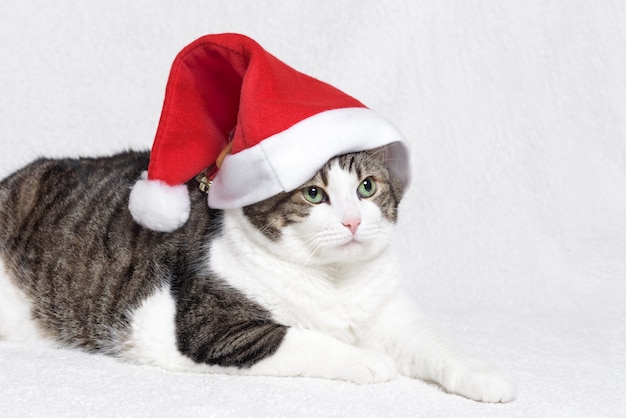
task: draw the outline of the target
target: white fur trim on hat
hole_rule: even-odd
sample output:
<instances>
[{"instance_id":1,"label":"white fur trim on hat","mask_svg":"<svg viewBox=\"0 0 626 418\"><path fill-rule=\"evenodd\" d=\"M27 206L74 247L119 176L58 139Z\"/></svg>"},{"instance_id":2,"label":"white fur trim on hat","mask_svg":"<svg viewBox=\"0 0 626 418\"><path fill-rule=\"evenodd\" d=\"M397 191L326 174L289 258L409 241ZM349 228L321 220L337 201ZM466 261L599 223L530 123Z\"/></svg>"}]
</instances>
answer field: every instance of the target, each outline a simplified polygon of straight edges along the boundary
<instances>
[{"instance_id":1,"label":"white fur trim on hat","mask_svg":"<svg viewBox=\"0 0 626 418\"><path fill-rule=\"evenodd\" d=\"M170 232L175 230L182 226L189 217L190 209L190 200L188 190L185 184L171 186L159 180L147 180L146 173L142 173L142 178L135 183L131 190L128 207L134 220L143 226L152 230L160 232Z\"/></svg>"},{"instance_id":2,"label":"white fur trim on hat","mask_svg":"<svg viewBox=\"0 0 626 418\"><path fill-rule=\"evenodd\" d=\"M410 151L405 138L393 124L368 108L342 108L325 111L305 119L285 130L265 139L258 144L237 153L226 156L221 167L213 181L209 194L209 206L213 208L224 209L241 207L258 202L279 193L293 190L311 178L332 157L352 152L356 152L386 146L386 164L398 177L405 187L409 185L411 177L409 158Z\"/></svg>"}]
</instances>

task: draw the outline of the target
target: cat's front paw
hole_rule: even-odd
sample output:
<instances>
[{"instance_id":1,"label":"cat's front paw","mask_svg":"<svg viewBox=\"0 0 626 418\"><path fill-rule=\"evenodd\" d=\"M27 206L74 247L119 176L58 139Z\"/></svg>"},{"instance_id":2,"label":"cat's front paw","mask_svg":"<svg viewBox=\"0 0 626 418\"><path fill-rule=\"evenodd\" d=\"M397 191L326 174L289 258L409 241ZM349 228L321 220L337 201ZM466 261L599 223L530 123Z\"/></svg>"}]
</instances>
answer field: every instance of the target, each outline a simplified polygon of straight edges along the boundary
<instances>
[{"instance_id":1,"label":"cat's front paw","mask_svg":"<svg viewBox=\"0 0 626 418\"><path fill-rule=\"evenodd\" d=\"M287 334L276 352L248 369L238 369L238 372L254 375L281 376L295 376L341 380L361 384L379 383L388 381L397 376L395 362L388 356L380 352L367 350L342 342L322 333L293 327L288 329Z\"/></svg>"},{"instance_id":2,"label":"cat's front paw","mask_svg":"<svg viewBox=\"0 0 626 418\"><path fill-rule=\"evenodd\" d=\"M396 377L397 373L394 361L387 355L377 352L361 350L355 351L355 354L346 359L343 364L339 369L337 378L341 380L345 380L359 384L364 384L381 383L389 381Z\"/></svg>"},{"instance_id":3,"label":"cat's front paw","mask_svg":"<svg viewBox=\"0 0 626 418\"><path fill-rule=\"evenodd\" d=\"M516 386L514 383L497 371L486 368L478 368L467 372L463 375L458 383L458 386L454 388L454 392L473 400L482 402L499 403L511 402L515 399L517 392Z\"/></svg>"}]
</instances>

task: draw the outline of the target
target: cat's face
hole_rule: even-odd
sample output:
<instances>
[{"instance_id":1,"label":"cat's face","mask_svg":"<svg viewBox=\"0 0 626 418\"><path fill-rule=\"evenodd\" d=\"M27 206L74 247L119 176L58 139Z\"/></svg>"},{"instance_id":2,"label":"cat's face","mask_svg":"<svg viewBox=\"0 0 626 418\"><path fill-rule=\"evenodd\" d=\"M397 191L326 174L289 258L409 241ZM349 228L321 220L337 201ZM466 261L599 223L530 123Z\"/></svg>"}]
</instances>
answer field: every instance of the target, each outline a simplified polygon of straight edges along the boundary
<instances>
[{"instance_id":1,"label":"cat's face","mask_svg":"<svg viewBox=\"0 0 626 418\"><path fill-rule=\"evenodd\" d=\"M268 246L296 263L307 264L329 264L358 262L366 260L381 252L389 243L393 227L397 219L397 208L402 195L402 185L385 167L381 157L374 151L345 154L330 160L311 180L292 192L280 194L264 201L244 208L243 213L269 242Z\"/></svg>"}]
</instances>

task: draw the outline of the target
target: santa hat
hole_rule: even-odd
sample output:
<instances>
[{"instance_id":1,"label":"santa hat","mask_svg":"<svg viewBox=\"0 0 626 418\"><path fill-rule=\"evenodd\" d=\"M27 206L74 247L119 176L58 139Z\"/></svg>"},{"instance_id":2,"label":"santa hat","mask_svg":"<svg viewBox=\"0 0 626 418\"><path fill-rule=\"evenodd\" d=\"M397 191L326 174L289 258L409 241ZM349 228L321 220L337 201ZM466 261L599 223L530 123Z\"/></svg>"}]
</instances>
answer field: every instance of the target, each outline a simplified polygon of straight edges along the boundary
<instances>
[{"instance_id":1,"label":"santa hat","mask_svg":"<svg viewBox=\"0 0 626 418\"><path fill-rule=\"evenodd\" d=\"M208 201L209 207L223 209L243 207L263 200L281 192L293 190L311 178L330 158L343 154L385 146L386 162L406 186L410 180L409 151L404 137L392 124L350 96L327 84L295 70L266 51L252 39L238 34L220 34L201 37L183 49L174 60L167 85L161 117L151 153L148 171L132 188L128 207L137 222L155 231L172 231L183 225L188 217L190 208L188 189L184 184L206 170L205 183L210 183Z\"/></svg>"}]
</instances>

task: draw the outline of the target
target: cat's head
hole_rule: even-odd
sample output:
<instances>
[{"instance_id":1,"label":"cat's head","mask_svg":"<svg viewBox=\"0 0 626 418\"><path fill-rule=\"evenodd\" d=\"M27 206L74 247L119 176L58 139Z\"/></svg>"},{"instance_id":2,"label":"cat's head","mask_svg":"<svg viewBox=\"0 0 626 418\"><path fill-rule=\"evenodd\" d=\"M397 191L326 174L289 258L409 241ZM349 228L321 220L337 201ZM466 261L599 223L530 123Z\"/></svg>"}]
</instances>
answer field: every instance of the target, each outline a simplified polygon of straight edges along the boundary
<instances>
[{"instance_id":1,"label":"cat's head","mask_svg":"<svg viewBox=\"0 0 626 418\"><path fill-rule=\"evenodd\" d=\"M375 256L388 246L393 228L397 220L399 203L403 193L403 185L384 164L384 151L380 149L343 155L332 159L310 180L294 191L279 194L261 202L243 208L243 214L268 242L268 248L275 250L295 262L305 264L328 264L361 262Z\"/></svg>"}]
</instances>

